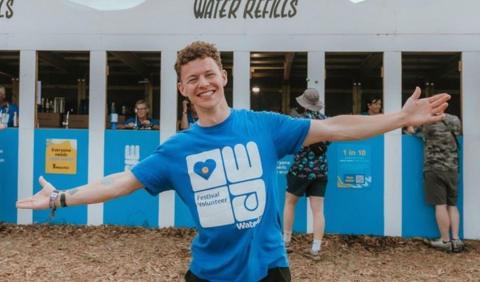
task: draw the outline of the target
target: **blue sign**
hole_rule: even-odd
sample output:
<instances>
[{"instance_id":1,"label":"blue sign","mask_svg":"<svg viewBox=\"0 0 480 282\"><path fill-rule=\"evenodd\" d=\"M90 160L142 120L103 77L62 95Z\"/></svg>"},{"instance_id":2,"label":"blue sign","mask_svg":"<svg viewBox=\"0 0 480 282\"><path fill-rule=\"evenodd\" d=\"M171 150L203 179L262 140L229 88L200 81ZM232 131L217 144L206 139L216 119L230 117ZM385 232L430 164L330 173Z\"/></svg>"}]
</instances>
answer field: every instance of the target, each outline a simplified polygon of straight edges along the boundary
<instances>
[{"instance_id":1,"label":"blue sign","mask_svg":"<svg viewBox=\"0 0 480 282\"><path fill-rule=\"evenodd\" d=\"M152 154L159 144L160 131L136 130L106 130L105 135L104 174L107 175L131 169L137 163ZM158 197L153 197L143 189L141 189L130 195L109 201L104 204L104 224L151 227L157 227L159 210Z\"/></svg>"},{"instance_id":2,"label":"blue sign","mask_svg":"<svg viewBox=\"0 0 480 282\"><path fill-rule=\"evenodd\" d=\"M329 169L328 178L329 180L325 197L325 205L326 231L330 233L343 234L359 234L384 235L384 137L383 135L359 141L339 142L333 142L328 148L327 154ZM348 180L345 188L339 188L337 182L339 176L343 181ZM363 183L361 177L365 175Z\"/></svg>"},{"instance_id":3,"label":"blue sign","mask_svg":"<svg viewBox=\"0 0 480 282\"><path fill-rule=\"evenodd\" d=\"M34 147L34 176L32 185L34 194L38 192L41 188L38 182L39 176L43 175L47 181L48 181L58 189L61 190L69 189L86 184L88 180L88 130L84 129L35 129L34 138L35 142ZM52 174L46 173L46 151L48 139L71 139L76 140L77 146L77 170L76 174ZM81 206L76 206L63 209L58 209L55 218L49 219L49 210L39 210L33 211L33 223L40 223L75 224L87 224L87 206L83 205Z\"/></svg>"},{"instance_id":4,"label":"blue sign","mask_svg":"<svg viewBox=\"0 0 480 282\"><path fill-rule=\"evenodd\" d=\"M16 223L17 219L17 211L15 205L17 198L18 190L17 192L18 169L18 129L14 128L8 128L0 131L0 222Z\"/></svg>"},{"instance_id":5,"label":"blue sign","mask_svg":"<svg viewBox=\"0 0 480 282\"><path fill-rule=\"evenodd\" d=\"M336 161L337 169L337 175L336 180L338 188L366 188L372 185L372 174L371 151L370 143L363 143L343 142L337 144L337 157Z\"/></svg>"}]
</instances>

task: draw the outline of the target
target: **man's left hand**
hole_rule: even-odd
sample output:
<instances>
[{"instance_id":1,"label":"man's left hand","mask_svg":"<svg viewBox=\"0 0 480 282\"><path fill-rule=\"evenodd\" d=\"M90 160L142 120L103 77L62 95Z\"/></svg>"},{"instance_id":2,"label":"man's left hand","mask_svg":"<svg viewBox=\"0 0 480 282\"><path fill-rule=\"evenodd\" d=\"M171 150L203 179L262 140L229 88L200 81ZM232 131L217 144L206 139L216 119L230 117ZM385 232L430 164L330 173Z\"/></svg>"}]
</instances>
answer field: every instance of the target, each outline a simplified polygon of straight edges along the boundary
<instances>
[{"instance_id":1,"label":"man's left hand","mask_svg":"<svg viewBox=\"0 0 480 282\"><path fill-rule=\"evenodd\" d=\"M444 112L448 105L447 101L452 97L446 93L442 93L426 98L420 99L421 91L419 87L417 87L413 93L403 106L402 111L406 118L406 125L415 127L419 126L423 124L427 124L437 122L442 120L444 116Z\"/></svg>"}]
</instances>

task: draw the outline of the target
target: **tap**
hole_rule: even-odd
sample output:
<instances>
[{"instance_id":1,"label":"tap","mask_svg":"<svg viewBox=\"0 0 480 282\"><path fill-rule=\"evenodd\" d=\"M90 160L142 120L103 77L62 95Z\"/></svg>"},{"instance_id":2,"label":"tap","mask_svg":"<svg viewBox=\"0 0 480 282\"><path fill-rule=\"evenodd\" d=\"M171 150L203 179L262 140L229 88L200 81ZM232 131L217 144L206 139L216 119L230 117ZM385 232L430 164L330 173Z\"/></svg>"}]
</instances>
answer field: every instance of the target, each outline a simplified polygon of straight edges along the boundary
<instances>
[{"instance_id":1,"label":"tap","mask_svg":"<svg viewBox=\"0 0 480 282\"><path fill-rule=\"evenodd\" d=\"M70 111L69 109L66 113L66 115L65 119L62 123L62 124L65 128L66 129L70 128L69 127L69 115Z\"/></svg>"}]
</instances>

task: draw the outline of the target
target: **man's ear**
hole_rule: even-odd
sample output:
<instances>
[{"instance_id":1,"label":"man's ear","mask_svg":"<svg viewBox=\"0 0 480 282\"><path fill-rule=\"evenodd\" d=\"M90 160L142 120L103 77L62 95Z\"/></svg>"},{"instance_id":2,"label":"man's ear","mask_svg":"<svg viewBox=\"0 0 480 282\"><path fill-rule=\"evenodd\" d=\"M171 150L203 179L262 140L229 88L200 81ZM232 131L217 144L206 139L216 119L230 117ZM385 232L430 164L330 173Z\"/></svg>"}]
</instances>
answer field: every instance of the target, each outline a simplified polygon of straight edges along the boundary
<instances>
[{"instance_id":1,"label":"man's ear","mask_svg":"<svg viewBox=\"0 0 480 282\"><path fill-rule=\"evenodd\" d=\"M224 68L222 71L222 77L224 81L223 85L224 87L226 86L228 82L228 77L227 72Z\"/></svg>"},{"instance_id":2,"label":"man's ear","mask_svg":"<svg viewBox=\"0 0 480 282\"><path fill-rule=\"evenodd\" d=\"M181 82L177 82L177 86L178 90L182 96L187 97L184 93L184 86Z\"/></svg>"}]
</instances>

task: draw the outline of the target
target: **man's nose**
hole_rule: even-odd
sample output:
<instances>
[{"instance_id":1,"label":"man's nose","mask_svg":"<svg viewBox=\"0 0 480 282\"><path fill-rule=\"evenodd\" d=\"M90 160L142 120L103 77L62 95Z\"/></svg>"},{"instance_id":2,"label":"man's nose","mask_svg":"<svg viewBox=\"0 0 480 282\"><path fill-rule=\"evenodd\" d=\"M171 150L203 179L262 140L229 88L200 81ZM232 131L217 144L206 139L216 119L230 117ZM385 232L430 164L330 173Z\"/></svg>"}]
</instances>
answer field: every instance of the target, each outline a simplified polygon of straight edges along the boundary
<instances>
[{"instance_id":1,"label":"man's nose","mask_svg":"<svg viewBox=\"0 0 480 282\"><path fill-rule=\"evenodd\" d=\"M201 87L208 86L209 83L205 76L200 76L199 79L199 86Z\"/></svg>"}]
</instances>

